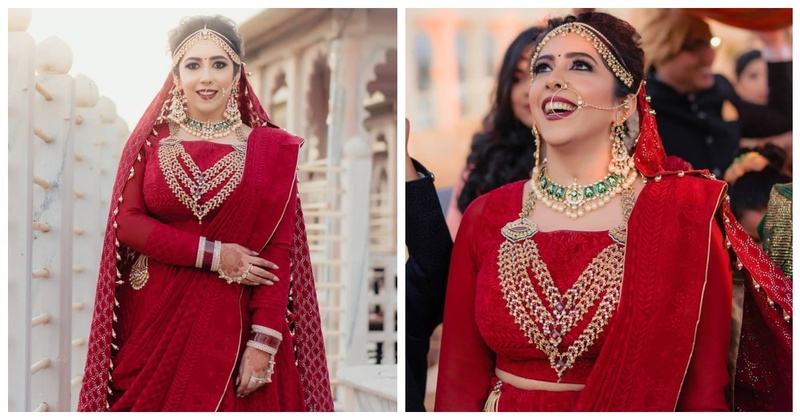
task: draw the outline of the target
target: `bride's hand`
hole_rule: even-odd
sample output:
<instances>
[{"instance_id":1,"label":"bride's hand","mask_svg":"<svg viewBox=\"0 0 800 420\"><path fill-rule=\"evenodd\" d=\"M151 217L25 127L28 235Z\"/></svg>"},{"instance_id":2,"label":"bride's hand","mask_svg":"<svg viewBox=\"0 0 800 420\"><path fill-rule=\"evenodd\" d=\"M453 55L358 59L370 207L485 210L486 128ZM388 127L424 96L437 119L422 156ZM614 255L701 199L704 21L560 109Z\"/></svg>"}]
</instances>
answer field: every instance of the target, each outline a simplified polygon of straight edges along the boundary
<instances>
[{"instance_id":1,"label":"bride's hand","mask_svg":"<svg viewBox=\"0 0 800 420\"><path fill-rule=\"evenodd\" d=\"M238 279L242 278L242 274L247 272L247 275L239 283L250 286L265 285L271 285L280 280L276 275L267 271L267 269L275 270L279 267L271 262L259 257L257 252L248 249L240 245L233 243L224 243L221 250L220 259L219 272L229 278Z\"/></svg>"},{"instance_id":2,"label":"bride's hand","mask_svg":"<svg viewBox=\"0 0 800 420\"><path fill-rule=\"evenodd\" d=\"M271 382L271 374L268 372L269 368L269 363L272 356L264 351L251 347L247 347L244 352L239 367L239 373L236 384L237 385L236 394L240 398L245 397L260 387Z\"/></svg>"}]
</instances>

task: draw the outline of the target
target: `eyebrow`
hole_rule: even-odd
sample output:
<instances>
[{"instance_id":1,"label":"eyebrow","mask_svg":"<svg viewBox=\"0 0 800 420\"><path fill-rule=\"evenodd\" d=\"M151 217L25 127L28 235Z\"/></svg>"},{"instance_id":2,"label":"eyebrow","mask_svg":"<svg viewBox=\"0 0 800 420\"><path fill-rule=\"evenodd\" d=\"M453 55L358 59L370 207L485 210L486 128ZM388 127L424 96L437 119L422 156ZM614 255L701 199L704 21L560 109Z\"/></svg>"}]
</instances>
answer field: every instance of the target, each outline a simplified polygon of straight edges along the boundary
<instances>
[{"instance_id":1,"label":"eyebrow","mask_svg":"<svg viewBox=\"0 0 800 420\"><path fill-rule=\"evenodd\" d=\"M223 55L219 55L217 56L210 57L210 60L217 60L222 59L226 60L229 58ZM199 61L202 59L198 57L186 57L185 60L186 61L192 60Z\"/></svg>"},{"instance_id":2,"label":"eyebrow","mask_svg":"<svg viewBox=\"0 0 800 420\"><path fill-rule=\"evenodd\" d=\"M590 55L586 53L580 52L570 52L563 55L569 59L577 57L583 57L588 59L597 64L597 61ZM555 56L551 55L541 55L537 60L537 62L544 60L554 61Z\"/></svg>"}]
</instances>

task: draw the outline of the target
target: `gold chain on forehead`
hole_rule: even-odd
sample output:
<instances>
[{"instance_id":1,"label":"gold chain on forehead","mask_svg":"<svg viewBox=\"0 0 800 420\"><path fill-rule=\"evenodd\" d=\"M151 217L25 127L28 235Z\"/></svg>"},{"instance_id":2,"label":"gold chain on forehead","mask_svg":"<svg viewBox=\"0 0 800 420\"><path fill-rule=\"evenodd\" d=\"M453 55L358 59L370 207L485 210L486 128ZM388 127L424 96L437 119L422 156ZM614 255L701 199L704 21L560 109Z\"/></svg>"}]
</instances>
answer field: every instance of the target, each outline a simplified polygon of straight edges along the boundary
<instances>
[{"instance_id":1,"label":"gold chain on forehead","mask_svg":"<svg viewBox=\"0 0 800 420\"><path fill-rule=\"evenodd\" d=\"M632 86L634 79L632 75L625 65L619 61L611 52L606 45L610 46L619 55L614 47L603 34L593 27L584 23L578 22L568 22L557 27L548 33L537 46L532 57L530 66L531 80L535 79L534 68L534 64L537 60L544 45L555 36L560 35L565 35L569 33L574 33L588 40L603 59L614 74L628 87Z\"/></svg>"},{"instance_id":2,"label":"gold chain on forehead","mask_svg":"<svg viewBox=\"0 0 800 420\"><path fill-rule=\"evenodd\" d=\"M178 47L173 55L173 67L177 65L188 50L192 48L198 42L202 40L211 40L220 46L230 57L234 63L241 65L243 64L237 53L230 47L230 43L226 37L220 33L205 27L188 36Z\"/></svg>"}]
</instances>

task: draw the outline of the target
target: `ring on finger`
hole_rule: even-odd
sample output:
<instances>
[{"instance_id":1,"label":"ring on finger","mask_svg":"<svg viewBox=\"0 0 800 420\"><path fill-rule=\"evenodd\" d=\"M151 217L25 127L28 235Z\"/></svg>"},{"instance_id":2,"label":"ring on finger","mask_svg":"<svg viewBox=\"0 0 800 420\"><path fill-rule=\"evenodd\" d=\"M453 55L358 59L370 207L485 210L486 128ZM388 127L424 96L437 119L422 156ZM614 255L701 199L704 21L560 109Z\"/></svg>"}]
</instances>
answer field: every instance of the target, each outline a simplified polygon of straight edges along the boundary
<instances>
[{"instance_id":1,"label":"ring on finger","mask_svg":"<svg viewBox=\"0 0 800 420\"><path fill-rule=\"evenodd\" d=\"M266 378L258 378L251 376L249 381L256 382L261 385L262 385L269 382L268 381Z\"/></svg>"},{"instance_id":2,"label":"ring on finger","mask_svg":"<svg viewBox=\"0 0 800 420\"><path fill-rule=\"evenodd\" d=\"M253 285L257 285L260 284L258 280L258 276L257 276L253 273L249 273L248 278L247 280L251 282Z\"/></svg>"}]
</instances>

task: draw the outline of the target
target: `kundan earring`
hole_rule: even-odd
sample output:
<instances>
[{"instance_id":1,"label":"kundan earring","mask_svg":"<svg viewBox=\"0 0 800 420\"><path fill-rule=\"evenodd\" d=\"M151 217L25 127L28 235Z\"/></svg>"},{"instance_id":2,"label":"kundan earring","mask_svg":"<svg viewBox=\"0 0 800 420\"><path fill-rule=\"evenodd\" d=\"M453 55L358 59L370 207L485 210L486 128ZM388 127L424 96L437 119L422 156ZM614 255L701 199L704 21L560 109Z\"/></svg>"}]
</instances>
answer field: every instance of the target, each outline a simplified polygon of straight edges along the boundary
<instances>
[{"instance_id":1,"label":"kundan earring","mask_svg":"<svg viewBox=\"0 0 800 420\"><path fill-rule=\"evenodd\" d=\"M612 126L610 137L609 137L612 142L612 159L609 165L609 172L616 174L621 175L629 168L629 157L624 141L624 139L627 134L624 122L615 122Z\"/></svg>"},{"instance_id":2,"label":"kundan earring","mask_svg":"<svg viewBox=\"0 0 800 420\"><path fill-rule=\"evenodd\" d=\"M230 121L241 121L241 115L237 103L237 89L235 88L231 88L225 112L225 118Z\"/></svg>"},{"instance_id":3,"label":"kundan earring","mask_svg":"<svg viewBox=\"0 0 800 420\"><path fill-rule=\"evenodd\" d=\"M534 137L535 148L534 153L534 163L533 172L538 174L540 166L540 152L541 146L540 135L537 128L534 123L531 131Z\"/></svg>"},{"instance_id":4,"label":"kundan earring","mask_svg":"<svg viewBox=\"0 0 800 420\"><path fill-rule=\"evenodd\" d=\"M187 118L188 114L187 103L187 99L181 88L180 88L176 82L175 88L173 90L173 94L168 119L178 124L182 124Z\"/></svg>"}]
</instances>

